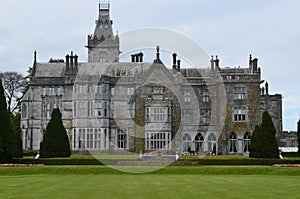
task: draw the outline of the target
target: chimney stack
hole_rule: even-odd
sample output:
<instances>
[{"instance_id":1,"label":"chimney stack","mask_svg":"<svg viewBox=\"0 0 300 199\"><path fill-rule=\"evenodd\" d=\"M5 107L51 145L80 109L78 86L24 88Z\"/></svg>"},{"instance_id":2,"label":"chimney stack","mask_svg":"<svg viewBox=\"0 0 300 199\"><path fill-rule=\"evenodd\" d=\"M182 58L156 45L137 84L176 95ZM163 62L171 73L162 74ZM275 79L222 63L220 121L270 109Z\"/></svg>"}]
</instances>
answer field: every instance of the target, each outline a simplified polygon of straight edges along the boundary
<instances>
[{"instance_id":1,"label":"chimney stack","mask_svg":"<svg viewBox=\"0 0 300 199\"><path fill-rule=\"evenodd\" d=\"M176 70L177 66L176 62L177 58L177 54L175 52L173 55L173 69Z\"/></svg>"},{"instance_id":2,"label":"chimney stack","mask_svg":"<svg viewBox=\"0 0 300 199\"><path fill-rule=\"evenodd\" d=\"M140 63L138 62L142 63L143 61L143 57L144 55L141 51L140 53L132 54L131 57L131 62L133 63L137 62L135 63Z\"/></svg>"},{"instance_id":3,"label":"chimney stack","mask_svg":"<svg viewBox=\"0 0 300 199\"><path fill-rule=\"evenodd\" d=\"M71 51L70 62L70 66L73 67L74 66L73 62L74 63L73 57L74 59L73 55L73 51Z\"/></svg>"},{"instance_id":4,"label":"chimney stack","mask_svg":"<svg viewBox=\"0 0 300 199\"><path fill-rule=\"evenodd\" d=\"M265 93L265 88L263 86L261 89L261 95L264 95Z\"/></svg>"},{"instance_id":5,"label":"chimney stack","mask_svg":"<svg viewBox=\"0 0 300 199\"><path fill-rule=\"evenodd\" d=\"M139 57L140 58L139 61L140 62L142 63L143 61L143 56L144 56L142 52L140 52Z\"/></svg>"},{"instance_id":6,"label":"chimney stack","mask_svg":"<svg viewBox=\"0 0 300 199\"><path fill-rule=\"evenodd\" d=\"M211 56L211 62L210 60L211 64L211 70L214 71L215 69L214 65L215 67L214 60L213 56Z\"/></svg>"},{"instance_id":7,"label":"chimney stack","mask_svg":"<svg viewBox=\"0 0 300 199\"><path fill-rule=\"evenodd\" d=\"M258 70L258 60L256 57L255 60L254 58L252 62L253 64L253 72L257 72Z\"/></svg>"},{"instance_id":8,"label":"chimney stack","mask_svg":"<svg viewBox=\"0 0 300 199\"><path fill-rule=\"evenodd\" d=\"M219 69L219 65L220 59L219 61L218 56L216 56L215 65L217 69Z\"/></svg>"},{"instance_id":9,"label":"chimney stack","mask_svg":"<svg viewBox=\"0 0 300 199\"><path fill-rule=\"evenodd\" d=\"M70 64L69 65L70 57L69 55L66 55L66 67L69 68Z\"/></svg>"},{"instance_id":10,"label":"chimney stack","mask_svg":"<svg viewBox=\"0 0 300 199\"><path fill-rule=\"evenodd\" d=\"M76 69L78 66L78 57L75 53L74 60Z\"/></svg>"}]
</instances>

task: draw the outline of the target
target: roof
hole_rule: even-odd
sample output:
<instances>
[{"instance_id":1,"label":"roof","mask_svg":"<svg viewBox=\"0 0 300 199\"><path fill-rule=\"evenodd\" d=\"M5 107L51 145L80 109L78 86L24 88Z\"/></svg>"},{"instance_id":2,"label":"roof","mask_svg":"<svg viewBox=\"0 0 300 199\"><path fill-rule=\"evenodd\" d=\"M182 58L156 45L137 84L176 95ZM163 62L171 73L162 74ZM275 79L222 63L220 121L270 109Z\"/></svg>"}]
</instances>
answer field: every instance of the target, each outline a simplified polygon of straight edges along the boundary
<instances>
[{"instance_id":1,"label":"roof","mask_svg":"<svg viewBox=\"0 0 300 199\"><path fill-rule=\"evenodd\" d=\"M95 82L99 81L102 75L106 75L108 76L115 77L126 76L131 77L146 73L152 64L150 63L122 63L117 62L113 63L80 63L78 73L76 78L75 83L90 82Z\"/></svg>"},{"instance_id":2,"label":"roof","mask_svg":"<svg viewBox=\"0 0 300 199\"><path fill-rule=\"evenodd\" d=\"M64 63L37 63L36 68L35 77L64 77L64 73L66 64Z\"/></svg>"}]
</instances>

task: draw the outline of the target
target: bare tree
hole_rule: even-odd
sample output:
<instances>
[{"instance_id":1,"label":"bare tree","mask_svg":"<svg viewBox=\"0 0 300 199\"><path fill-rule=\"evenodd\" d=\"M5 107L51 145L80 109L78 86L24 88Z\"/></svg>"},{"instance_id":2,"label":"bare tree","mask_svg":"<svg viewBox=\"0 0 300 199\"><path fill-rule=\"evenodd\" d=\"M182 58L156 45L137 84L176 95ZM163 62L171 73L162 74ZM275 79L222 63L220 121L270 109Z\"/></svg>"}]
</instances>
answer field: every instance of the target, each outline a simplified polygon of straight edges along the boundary
<instances>
[{"instance_id":1,"label":"bare tree","mask_svg":"<svg viewBox=\"0 0 300 199\"><path fill-rule=\"evenodd\" d=\"M3 86L5 91L5 95L7 100L7 107L10 113L12 113L17 110L19 103L20 100L23 96L26 90L27 86L27 79L21 73L15 72L1 72L0 75L0 79L2 79Z\"/></svg>"}]
</instances>

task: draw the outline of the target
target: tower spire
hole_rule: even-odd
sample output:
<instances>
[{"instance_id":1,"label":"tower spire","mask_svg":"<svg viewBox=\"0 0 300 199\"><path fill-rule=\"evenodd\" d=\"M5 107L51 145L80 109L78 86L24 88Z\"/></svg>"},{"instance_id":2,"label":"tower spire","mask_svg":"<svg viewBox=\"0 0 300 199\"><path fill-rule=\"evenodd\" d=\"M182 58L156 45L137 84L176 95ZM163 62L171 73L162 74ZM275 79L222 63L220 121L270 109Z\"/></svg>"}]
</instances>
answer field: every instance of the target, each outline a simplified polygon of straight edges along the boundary
<instances>
[{"instance_id":1,"label":"tower spire","mask_svg":"<svg viewBox=\"0 0 300 199\"><path fill-rule=\"evenodd\" d=\"M113 22L110 18L110 4L108 0L100 0L99 3L99 15L97 20L96 21L96 26L93 35L89 35L88 38L88 45L86 46L88 49L88 62L98 62L102 63L107 62L118 62L119 60L119 38L115 36L114 35L112 27Z\"/></svg>"}]
</instances>

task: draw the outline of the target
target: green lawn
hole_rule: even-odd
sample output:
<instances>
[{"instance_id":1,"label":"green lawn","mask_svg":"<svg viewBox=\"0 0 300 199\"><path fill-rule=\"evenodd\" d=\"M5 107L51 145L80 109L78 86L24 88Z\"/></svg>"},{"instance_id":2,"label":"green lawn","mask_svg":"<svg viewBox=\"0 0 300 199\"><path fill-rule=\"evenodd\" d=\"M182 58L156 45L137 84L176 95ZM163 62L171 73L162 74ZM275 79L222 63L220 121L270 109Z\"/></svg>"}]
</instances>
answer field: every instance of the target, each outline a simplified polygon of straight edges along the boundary
<instances>
[{"instance_id":1,"label":"green lawn","mask_svg":"<svg viewBox=\"0 0 300 199\"><path fill-rule=\"evenodd\" d=\"M144 174L133 174L123 173L104 166L47 166L45 167L30 167L8 168L0 168L0 198L97 198L149 198L153 199L160 198L164 199L171 198L234 198L300 198L300 168L284 168L248 166L241 167L237 166L224 167L218 166L192 167L169 167L152 173Z\"/></svg>"}]
</instances>

